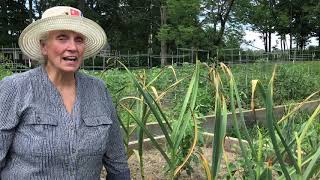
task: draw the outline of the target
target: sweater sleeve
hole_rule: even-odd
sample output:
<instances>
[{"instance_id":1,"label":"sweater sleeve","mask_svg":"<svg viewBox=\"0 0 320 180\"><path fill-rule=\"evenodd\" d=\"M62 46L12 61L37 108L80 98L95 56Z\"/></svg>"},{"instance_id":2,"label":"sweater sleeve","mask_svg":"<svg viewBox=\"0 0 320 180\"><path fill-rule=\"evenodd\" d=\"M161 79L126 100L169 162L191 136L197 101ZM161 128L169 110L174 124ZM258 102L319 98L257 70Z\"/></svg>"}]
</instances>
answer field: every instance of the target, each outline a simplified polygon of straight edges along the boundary
<instances>
[{"instance_id":1,"label":"sweater sleeve","mask_svg":"<svg viewBox=\"0 0 320 180\"><path fill-rule=\"evenodd\" d=\"M113 106L111 98L107 91L106 90L107 95L107 99L109 106L111 110L112 111L111 116L113 123L110 128L108 144L107 147L108 147L106 152L103 158L103 163L107 171L107 180L130 180L130 171L128 167L127 157L123 143L120 127L114 106Z\"/></svg>"},{"instance_id":2,"label":"sweater sleeve","mask_svg":"<svg viewBox=\"0 0 320 180\"><path fill-rule=\"evenodd\" d=\"M0 174L6 163L7 154L12 143L14 136L15 132L15 128L18 124L19 120L18 111L19 104L18 95L18 89L15 87L14 82L12 78L6 78L1 81L0 82Z\"/></svg>"}]
</instances>

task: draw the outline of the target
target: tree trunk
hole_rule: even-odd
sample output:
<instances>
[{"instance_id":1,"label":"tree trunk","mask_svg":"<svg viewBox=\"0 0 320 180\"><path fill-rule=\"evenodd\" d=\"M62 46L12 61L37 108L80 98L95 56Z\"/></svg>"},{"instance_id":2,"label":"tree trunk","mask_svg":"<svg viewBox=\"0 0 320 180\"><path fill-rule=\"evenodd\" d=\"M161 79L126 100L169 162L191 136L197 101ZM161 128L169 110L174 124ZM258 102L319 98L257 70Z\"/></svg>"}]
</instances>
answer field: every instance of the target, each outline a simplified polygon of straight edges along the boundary
<instances>
[{"instance_id":1,"label":"tree trunk","mask_svg":"<svg viewBox=\"0 0 320 180\"><path fill-rule=\"evenodd\" d=\"M267 42L267 36L268 34L267 33L263 33L263 36L265 48L265 52L268 52L268 42L267 44L268 40Z\"/></svg>"},{"instance_id":2,"label":"tree trunk","mask_svg":"<svg viewBox=\"0 0 320 180\"><path fill-rule=\"evenodd\" d=\"M165 66L167 63L167 58L166 60L167 52L167 45L165 40L161 40L161 66ZM166 8L165 6L161 6L160 10L161 16L161 26L166 25L166 18L167 20L166 12Z\"/></svg>"},{"instance_id":3,"label":"tree trunk","mask_svg":"<svg viewBox=\"0 0 320 180\"><path fill-rule=\"evenodd\" d=\"M318 37L318 48L320 48L320 31L317 33Z\"/></svg>"},{"instance_id":4,"label":"tree trunk","mask_svg":"<svg viewBox=\"0 0 320 180\"><path fill-rule=\"evenodd\" d=\"M229 18L230 11L231 11L234 4L234 1L236 0L231 0L229 1L225 1L224 7L225 6L227 6L226 11L223 13L222 11L220 15L219 13L220 26L220 29L218 35L218 36L215 40L214 44L218 46L222 43L223 36L225 31L225 26ZM226 4L229 3L228 5Z\"/></svg>"},{"instance_id":5,"label":"tree trunk","mask_svg":"<svg viewBox=\"0 0 320 180\"><path fill-rule=\"evenodd\" d=\"M216 40L215 45L220 46L220 45L222 41L223 36L224 34L226 21L222 20L221 21L221 26L219 31L218 36Z\"/></svg>"},{"instance_id":6,"label":"tree trunk","mask_svg":"<svg viewBox=\"0 0 320 180\"><path fill-rule=\"evenodd\" d=\"M271 31L269 31L269 52L271 52L271 46L272 48L271 39Z\"/></svg>"},{"instance_id":7,"label":"tree trunk","mask_svg":"<svg viewBox=\"0 0 320 180\"><path fill-rule=\"evenodd\" d=\"M38 15L39 20L42 16L43 10L43 1L41 0L37 1L35 1L36 8Z\"/></svg>"},{"instance_id":8,"label":"tree trunk","mask_svg":"<svg viewBox=\"0 0 320 180\"><path fill-rule=\"evenodd\" d=\"M285 39L286 35L285 34L281 34L280 38L281 37L280 39L281 51L285 51L286 46L285 45Z\"/></svg>"},{"instance_id":9,"label":"tree trunk","mask_svg":"<svg viewBox=\"0 0 320 180\"><path fill-rule=\"evenodd\" d=\"M153 20L152 16L153 18L152 14L153 4L152 0L150 2L150 6L149 8L151 20L150 21L150 32L148 36L148 50L149 58L150 56L153 52L153 45L152 47L153 43Z\"/></svg>"},{"instance_id":10,"label":"tree trunk","mask_svg":"<svg viewBox=\"0 0 320 180\"><path fill-rule=\"evenodd\" d=\"M304 48L304 42L302 38L301 39L299 45L300 43L300 50L303 50ZM301 35L301 37L302 37L302 36Z\"/></svg>"},{"instance_id":11,"label":"tree trunk","mask_svg":"<svg viewBox=\"0 0 320 180\"><path fill-rule=\"evenodd\" d=\"M286 35L283 35L282 39L283 47L284 52L285 51L287 47L286 46Z\"/></svg>"},{"instance_id":12,"label":"tree trunk","mask_svg":"<svg viewBox=\"0 0 320 180\"><path fill-rule=\"evenodd\" d=\"M292 48L292 33L290 33L290 51Z\"/></svg>"},{"instance_id":13,"label":"tree trunk","mask_svg":"<svg viewBox=\"0 0 320 180\"><path fill-rule=\"evenodd\" d=\"M290 51L292 48L292 23L293 19L292 14L292 4L290 0L290 17L289 28L290 34L289 32L290 40Z\"/></svg>"},{"instance_id":14,"label":"tree trunk","mask_svg":"<svg viewBox=\"0 0 320 180\"><path fill-rule=\"evenodd\" d=\"M9 21L8 23L8 18L0 18L1 22L0 23L2 27L0 29L0 38L2 42L0 44L3 44L7 42L8 36L8 25ZM8 17L7 12L8 12L7 9L6 3L8 3L4 1L0 1L0 7L1 5L0 14L3 17Z\"/></svg>"},{"instance_id":15,"label":"tree trunk","mask_svg":"<svg viewBox=\"0 0 320 180\"><path fill-rule=\"evenodd\" d=\"M30 22L28 23L31 23L33 18L33 10L32 12L33 8L32 9L33 5L33 0L29 0L29 12L28 10L29 16L29 20Z\"/></svg>"}]
</instances>

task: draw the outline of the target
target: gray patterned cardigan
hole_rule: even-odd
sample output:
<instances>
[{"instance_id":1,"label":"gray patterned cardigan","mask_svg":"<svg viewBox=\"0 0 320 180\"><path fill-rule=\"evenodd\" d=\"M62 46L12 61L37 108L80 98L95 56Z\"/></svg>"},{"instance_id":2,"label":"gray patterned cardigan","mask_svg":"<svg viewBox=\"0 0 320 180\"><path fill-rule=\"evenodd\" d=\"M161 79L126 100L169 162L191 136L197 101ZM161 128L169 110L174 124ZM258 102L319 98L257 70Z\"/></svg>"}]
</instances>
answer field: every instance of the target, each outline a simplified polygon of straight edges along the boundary
<instances>
[{"instance_id":1,"label":"gray patterned cardigan","mask_svg":"<svg viewBox=\"0 0 320 180\"><path fill-rule=\"evenodd\" d=\"M60 95L56 88L49 79L44 67L40 66L27 72L11 76L6 78L0 82L0 180L9 180L30 179L34 180L53 179L62 179L71 180L75 179L96 180L100 179L100 172L104 164L108 174L107 179L119 179L123 180L130 179L130 173L121 136L119 125L111 98L106 89L103 81L77 72L75 76L77 85L76 86L77 90L76 101L71 114L67 112Z\"/></svg>"}]
</instances>

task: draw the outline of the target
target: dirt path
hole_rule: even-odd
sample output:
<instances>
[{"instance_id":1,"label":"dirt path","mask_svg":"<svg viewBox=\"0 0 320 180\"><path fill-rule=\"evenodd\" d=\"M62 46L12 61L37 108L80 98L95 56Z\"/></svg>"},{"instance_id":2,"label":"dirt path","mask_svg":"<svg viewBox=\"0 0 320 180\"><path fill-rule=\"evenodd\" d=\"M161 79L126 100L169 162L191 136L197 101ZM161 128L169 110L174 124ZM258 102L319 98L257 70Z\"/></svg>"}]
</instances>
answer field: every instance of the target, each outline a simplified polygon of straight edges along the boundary
<instances>
[{"instance_id":1,"label":"dirt path","mask_svg":"<svg viewBox=\"0 0 320 180\"><path fill-rule=\"evenodd\" d=\"M166 164L165 160L157 150L149 150L145 152L144 157L144 166L145 166L144 170L145 176L147 180L164 180L169 178L167 177L166 177L164 172L165 172L164 168ZM191 176L188 176L186 172L184 171L179 178L179 179L184 180L198 180L207 179L202 164L198 163L200 164L193 164L194 171ZM140 171L139 162L136 156L132 155L129 159L128 164L129 162L129 166L131 173L132 179L137 180L141 179ZM204 148L202 149L203 151L205 156L211 165L212 149L210 148ZM229 162L234 162L236 159L236 154L228 152L226 152ZM224 160L223 162L222 160L220 170L221 174L225 174L227 171ZM105 177L105 172L103 172L101 178Z\"/></svg>"}]
</instances>

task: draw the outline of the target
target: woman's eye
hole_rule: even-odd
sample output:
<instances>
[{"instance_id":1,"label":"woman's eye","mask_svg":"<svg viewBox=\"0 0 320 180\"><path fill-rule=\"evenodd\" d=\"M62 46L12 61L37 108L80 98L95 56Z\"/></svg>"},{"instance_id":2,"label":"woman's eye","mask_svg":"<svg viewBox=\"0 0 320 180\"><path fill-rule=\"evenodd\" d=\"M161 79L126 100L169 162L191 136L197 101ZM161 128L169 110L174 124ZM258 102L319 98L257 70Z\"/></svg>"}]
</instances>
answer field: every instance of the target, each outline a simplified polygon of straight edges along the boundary
<instances>
[{"instance_id":1,"label":"woman's eye","mask_svg":"<svg viewBox=\"0 0 320 180\"><path fill-rule=\"evenodd\" d=\"M63 36L61 36L56 39L60 40L67 40L67 38Z\"/></svg>"},{"instance_id":2,"label":"woman's eye","mask_svg":"<svg viewBox=\"0 0 320 180\"><path fill-rule=\"evenodd\" d=\"M83 43L84 41L84 39L80 37L78 38L76 38L75 41L79 43Z\"/></svg>"}]
</instances>

